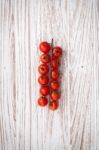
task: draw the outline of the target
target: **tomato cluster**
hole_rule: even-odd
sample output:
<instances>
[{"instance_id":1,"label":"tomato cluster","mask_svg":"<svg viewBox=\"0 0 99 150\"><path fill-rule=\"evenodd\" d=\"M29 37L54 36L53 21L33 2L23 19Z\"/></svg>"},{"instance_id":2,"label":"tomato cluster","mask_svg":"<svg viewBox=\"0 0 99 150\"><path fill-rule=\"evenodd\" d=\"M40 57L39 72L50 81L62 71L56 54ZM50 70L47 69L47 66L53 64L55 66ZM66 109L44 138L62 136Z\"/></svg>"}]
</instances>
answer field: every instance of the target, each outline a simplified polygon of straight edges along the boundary
<instances>
[{"instance_id":1,"label":"tomato cluster","mask_svg":"<svg viewBox=\"0 0 99 150\"><path fill-rule=\"evenodd\" d=\"M61 48L57 46L58 47L54 47L52 50L52 54L51 69L51 81L50 86L51 90L50 97L51 100L49 104L49 108L52 110L56 110L58 108L59 104L58 100L60 99L60 91L59 93L60 84L59 80L60 74L59 68L60 64L60 57L62 54L62 49Z\"/></svg>"},{"instance_id":2,"label":"tomato cluster","mask_svg":"<svg viewBox=\"0 0 99 150\"><path fill-rule=\"evenodd\" d=\"M58 101L60 98L60 91L59 93L60 84L59 80L60 74L59 68L60 64L60 56L62 55L62 51L61 47L53 47L53 40L51 44L48 43L44 41L40 43L39 48L42 53L40 57L40 61L41 63L38 68L38 71L40 75L38 79L38 81L40 85L40 97L38 99L38 104L43 107L44 106L45 106L49 103L49 109L54 110L56 110L57 109L59 105ZM48 94L49 96L49 102L48 100ZM51 53L50 51L51 49Z\"/></svg>"},{"instance_id":3,"label":"tomato cluster","mask_svg":"<svg viewBox=\"0 0 99 150\"><path fill-rule=\"evenodd\" d=\"M48 76L49 70L49 64L51 60L50 55L48 54L51 48L50 44L49 44L46 42L41 42L39 46L39 48L42 53L40 57L40 61L41 63L38 68L38 71L40 75L38 79L38 81L41 87L40 88L40 97L38 99L38 104L43 107L44 105L45 107L48 103L48 100L47 95L49 95L50 91L49 84L48 86L49 82L49 74Z\"/></svg>"}]
</instances>

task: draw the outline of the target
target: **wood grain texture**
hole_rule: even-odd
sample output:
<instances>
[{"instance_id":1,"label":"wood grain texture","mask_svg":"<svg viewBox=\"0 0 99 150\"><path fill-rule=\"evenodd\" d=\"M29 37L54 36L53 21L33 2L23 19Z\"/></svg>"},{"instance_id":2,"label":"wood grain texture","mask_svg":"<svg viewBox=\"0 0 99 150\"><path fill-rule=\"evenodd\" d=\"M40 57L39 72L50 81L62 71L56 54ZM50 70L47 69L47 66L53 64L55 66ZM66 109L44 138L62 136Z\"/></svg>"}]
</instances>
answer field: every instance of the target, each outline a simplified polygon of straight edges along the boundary
<instances>
[{"instance_id":1,"label":"wood grain texture","mask_svg":"<svg viewBox=\"0 0 99 150\"><path fill-rule=\"evenodd\" d=\"M98 0L56 0L0 0L0 150L99 150L99 94L98 84L99 78L99 4ZM37 68L39 64L39 58L40 54L38 49L38 45L42 40L46 40L50 42L53 37L55 43L53 44L63 46L63 53L61 69L62 73L61 84L61 88L62 94L60 102L60 106L58 110L54 112L49 111L47 107L43 109L37 106L37 101L39 86L37 81L38 75Z\"/></svg>"},{"instance_id":2,"label":"wood grain texture","mask_svg":"<svg viewBox=\"0 0 99 150\"><path fill-rule=\"evenodd\" d=\"M96 119L99 120L96 116L97 105L98 95L98 64L98 41L99 43L98 36L98 25L99 27L98 12L97 1L90 0L92 1L86 0L88 1L77 1L71 2L70 7L72 14L71 12L70 19L70 26L71 30L70 39L70 65L71 69L70 84L70 97L71 95L70 104L70 114L71 130L70 128L71 149L76 150L94 150L99 149L99 145L97 142L96 138L97 134Z\"/></svg>"}]
</instances>

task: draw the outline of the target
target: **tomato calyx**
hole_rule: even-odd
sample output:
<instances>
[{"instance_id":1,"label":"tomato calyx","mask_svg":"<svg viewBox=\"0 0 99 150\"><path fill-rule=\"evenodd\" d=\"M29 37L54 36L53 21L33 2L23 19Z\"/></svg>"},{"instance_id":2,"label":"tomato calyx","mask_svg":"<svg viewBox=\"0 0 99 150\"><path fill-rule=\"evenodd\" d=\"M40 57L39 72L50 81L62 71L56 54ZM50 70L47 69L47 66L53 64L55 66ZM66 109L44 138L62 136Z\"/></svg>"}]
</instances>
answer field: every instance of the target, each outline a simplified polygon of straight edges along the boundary
<instances>
[{"instance_id":1,"label":"tomato calyx","mask_svg":"<svg viewBox=\"0 0 99 150\"><path fill-rule=\"evenodd\" d=\"M40 61L43 63L49 63L51 59L49 54L42 54L40 58Z\"/></svg>"},{"instance_id":2,"label":"tomato calyx","mask_svg":"<svg viewBox=\"0 0 99 150\"><path fill-rule=\"evenodd\" d=\"M42 75L44 75L48 73L49 72L49 68L47 64L41 64L38 68L39 73Z\"/></svg>"},{"instance_id":3,"label":"tomato calyx","mask_svg":"<svg viewBox=\"0 0 99 150\"><path fill-rule=\"evenodd\" d=\"M60 57L62 54L62 48L58 46L57 46L53 48L53 56L58 57Z\"/></svg>"}]
</instances>

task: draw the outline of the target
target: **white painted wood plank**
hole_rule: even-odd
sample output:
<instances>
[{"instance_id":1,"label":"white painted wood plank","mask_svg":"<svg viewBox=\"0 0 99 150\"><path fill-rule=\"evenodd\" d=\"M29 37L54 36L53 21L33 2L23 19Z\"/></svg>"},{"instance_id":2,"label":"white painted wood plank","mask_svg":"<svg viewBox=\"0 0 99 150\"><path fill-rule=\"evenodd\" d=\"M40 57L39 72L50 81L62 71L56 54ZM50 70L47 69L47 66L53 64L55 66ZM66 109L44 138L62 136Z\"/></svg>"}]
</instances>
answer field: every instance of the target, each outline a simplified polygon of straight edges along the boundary
<instances>
[{"instance_id":1,"label":"white painted wood plank","mask_svg":"<svg viewBox=\"0 0 99 150\"><path fill-rule=\"evenodd\" d=\"M71 149L74 150L96 150L96 146L98 145L98 143L96 144L96 110L97 94L98 70L98 39L98 24L99 22L97 14L97 5L96 1L93 0L89 1L90 0L86 1L80 0L82 1L78 1L74 0L76 1L71 1L70 5L70 9L72 13L70 15L70 46L70 57L71 75L70 79L71 83L70 91L71 99L70 98L71 103L70 107L71 125L71 132L70 136L71 140Z\"/></svg>"},{"instance_id":2,"label":"white painted wood plank","mask_svg":"<svg viewBox=\"0 0 99 150\"><path fill-rule=\"evenodd\" d=\"M69 112L68 107L68 70L68 56L67 58L68 46L67 42L68 36L68 21L67 6L68 6L66 1L56 1L58 2L41 0L37 1L27 1L23 0L19 1L8 1L4 0L1 4L2 9L1 10L2 16L1 23L2 27L1 29L2 35L1 40L2 38L1 46L2 44L2 56L3 60L1 66L2 64L2 89L1 93L2 97L1 114L1 130L2 128L1 137L1 142L2 146L1 149L7 150L37 149L37 150L50 149L54 150L57 149L69 149L69 132L68 119L69 121L68 112ZM50 43L52 36L54 39L54 44L57 44L63 47L64 53L62 60L62 69L64 73L62 80L62 98L60 102L60 106L59 110L54 113L49 111L48 108L42 109L38 107L36 102L38 97L38 91L39 87L37 82L38 74L37 68L39 63L39 56L38 45L41 40L48 40Z\"/></svg>"},{"instance_id":3,"label":"white painted wood plank","mask_svg":"<svg viewBox=\"0 0 99 150\"><path fill-rule=\"evenodd\" d=\"M0 0L0 72L0 142L0 150L50 150L98 150L99 148L98 140L99 136L99 114L98 103L99 99L98 90L98 79L99 63L98 59L99 37L99 5L98 0L86 0L88 1L80 0L63 0L59 1L51 0ZM62 72L61 87L62 95L59 109L53 113L47 107L44 109L38 107L36 102L39 94L39 86L37 82L38 74L37 68L39 63L39 58L40 54L38 48L39 41L46 40L50 42L53 37L54 39L54 44L59 45L63 47L63 53L61 70Z\"/></svg>"}]
</instances>

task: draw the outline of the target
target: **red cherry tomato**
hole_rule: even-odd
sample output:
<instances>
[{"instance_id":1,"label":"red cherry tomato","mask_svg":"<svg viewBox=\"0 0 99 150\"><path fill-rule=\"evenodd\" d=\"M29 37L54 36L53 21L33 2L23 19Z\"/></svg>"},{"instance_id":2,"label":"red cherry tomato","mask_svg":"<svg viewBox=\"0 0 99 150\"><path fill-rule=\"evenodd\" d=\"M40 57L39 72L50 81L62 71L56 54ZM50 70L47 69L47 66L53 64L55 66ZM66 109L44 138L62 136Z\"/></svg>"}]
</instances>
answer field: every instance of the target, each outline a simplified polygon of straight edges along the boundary
<instances>
[{"instance_id":1,"label":"red cherry tomato","mask_svg":"<svg viewBox=\"0 0 99 150\"><path fill-rule=\"evenodd\" d=\"M49 52L51 48L50 44L45 41L43 42L41 42L39 46L40 51L44 53L45 53Z\"/></svg>"},{"instance_id":2,"label":"red cherry tomato","mask_svg":"<svg viewBox=\"0 0 99 150\"><path fill-rule=\"evenodd\" d=\"M60 64L59 59L60 58L53 57L51 61L51 67L56 68L58 68Z\"/></svg>"},{"instance_id":3,"label":"red cherry tomato","mask_svg":"<svg viewBox=\"0 0 99 150\"><path fill-rule=\"evenodd\" d=\"M40 61L43 63L49 63L51 59L49 54L42 54L40 58Z\"/></svg>"},{"instance_id":4,"label":"red cherry tomato","mask_svg":"<svg viewBox=\"0 0 99 150\"><path fill-rule=\"evenodd\" d=\"M58 90L60 86L59 82L57 81L52 81L51 84L51 88L54 90Z\"/></svg>"},{"instance_id":5,"label":"red cherry tomato","mask_svg":"<svg viewBox=\"0 0 99 150\"><path fill-rule=\"evenodd\" d=\"M57 80L59 77L59 73L58 69L53 69L51 73L51 77L53 80Z\"/></svg>"},{"instance_id":6,"label":"red cherry tomato","mask_svg":"<svg viewBox=\"0 0 99 150\"><path fill-rule=\"evenodd\" d=\"M47 96L48 95L50 91L49 86L43 86L40 88L40 92L43 96Z\"/></svg>"},{"instance_id":7,"label":"red cherry tomato","mask_svg":"<svg viewBox=\"0 0 99 150\"><path fill-rule=\"evenodd\" d=\"M50 95L51 99L56 101L59 100L60 96L60 93L57 91L52 91Z\"/></svg>"},{"instance_id":8,"label":"red cherry tomato","mask_svg":"<svg viewBox=\"0 0 99 150\"><path fill-rule=\"evenodd\" d=\"M49 109L53 110L53 111L57 109L59 105L58 102L59 101L51 101L49 104Z\"/></svg>"},{"instance_id":9,"label":"red cherry tomato","mask_svg":"<svg viewBox=\"0 0 99 150\"><path fill-rule=\"evenodd\" d=\"M49 80L49 77L45 75L43 75L38 78L38 82L42 85L48 84Z\"/></svg>"},{"instance_id":10,"label":"red cherry tomato","mask_svg":"<svg viewBox=\"0 0 99 150\"><path fill-rule=\"evenodd\" d=\"M48 65L44 64L41 64L38 68L39 73L42 75L44 75L48 73L49 72L49 68Z\"/></svg>"},{"instance_id":11,"label":"red cherry tomato","mask_svg":"<svg viewBox=\"0 0 99 150\"><path fill-rule=\"evenodd\" d=\"M62 55L62 48L61 48L57 46L58 47L54 47L53 50L53 55L56 57L58 57Z\"/></svg>"},{"instance_id":12,"label":"red cherry tomato","mask_svg":"<svg viewBox=\"0 0 99 150\"><path fill-rule=\"evenodd\" d=\"M42 107L47 105L48 103L48 99L45 97L41 96L38 100L38 105L42 106Z\"/></svg>"}]
</instances>

